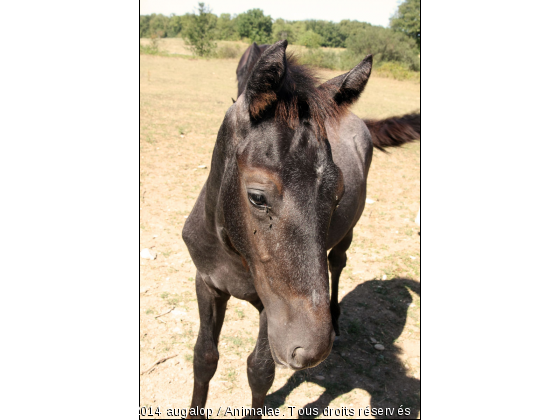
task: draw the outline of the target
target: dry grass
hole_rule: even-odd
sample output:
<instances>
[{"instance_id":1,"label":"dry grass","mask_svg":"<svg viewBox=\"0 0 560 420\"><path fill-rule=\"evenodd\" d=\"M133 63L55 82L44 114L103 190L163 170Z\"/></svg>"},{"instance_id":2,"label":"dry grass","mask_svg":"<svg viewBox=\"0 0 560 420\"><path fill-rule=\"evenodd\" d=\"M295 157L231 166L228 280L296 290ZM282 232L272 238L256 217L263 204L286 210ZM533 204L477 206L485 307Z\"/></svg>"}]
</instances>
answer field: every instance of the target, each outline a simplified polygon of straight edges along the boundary
<instances>
[{"instance_id":1,"label":"dry grass","mask_svg":"<svg viewBox=\"0 0 560 420\"><path fill-rule=\"evenodd\" d=\"M194 54L192 52L185 44L182 38L162 38L158 40L158 50L162 53L187 57L194 58ZM228 47L238 50L238 55L235 59L239 59L244 51L246 50L249 45L241 41L216 41L218 51L219 50ZM146 38L140 38L140 45L145 46L150 46L150 39Z\"/></svg>"},{"instance_id":2,"label":"dry grass","mask_svg":"<svg viewBox=\"0 0 560 420\"><path fill-rule=\"evenodd\" d=\"M373 74L381 78L391 78L399 80L406 80L414 82L418 84L420 81L420 73L408 70L406 65L396 63L388 62L374 68ZM185 58L195 58L191 50L186 46L181 38L165 38L157 40L158 48L157 55L168 56L175 56ZM217 48L212 58L231 58L238 61L242 54L250 45L241 41L217 41ZM332 48L326 47L316 50L312 50L304 46L296 45L288 45L287 51L303 56L309 53L313 56L313 52L332 53L338 55L346 50L345 48ZM348 63L342 64L336 58L324 59L318 62L316 57L306 62L326 69L341 68L346 68L341 66L352 65ZM139 40L142 47L151 47L151 39L143 38Z\"/></svg>"},{"instance_id":3,"label":"dry grass","mask_svg":"<svg viewBox=\"0 0 560 420\"><path fill-rule=\"evenodd\" d=\"M192 389L192 352L198 330L198 315L194 284L195 269L181 237L181 229L208 174L208 169L198 169L199 164L209 166L216 135L224 115L236 93L235 71L238 60L195 60L141 55L141 134L140 138L141 160L141 247L157 252L157 260L141 260L140 298L141 306L140 342L141 372L163 357L179 352L179 356L158 365L152 372L141 376L140 405L159 406L164 414L168 408L189 408ZM266 404L277 407L289 418L289 406L362 408L366 406L416 408L412 416L417 417L419 365L419 237L414 218L419 207L419 176L420 154L419 144L413 144L387 154L375 153L368 181L368 196L376 202L368 204L354 234L354 241L349 251L349 264L342 274L341 285L342 315L340 320L342 335L328 359L315 369L295 374L279 369ZM208 406L216 408L249 406L251 399L246 374L246 360L255 341L258 327L257 310L233 297L229 303L219 348L221 356L218 370L210 386ZM383 117L419 109L419 84L372 77L364 93L352 110L361 117ZM177 51L183 40L163 39L162 44L171 51ZM373 335L386 349L378 352L367 340ZM334 77L338 72L322 71L321 77ZM159 318L154 318L174 306L176 310Z\"/></svg>"},{"instance_id":4,"label":"dry grass","mask_svg":"<svg viewBox=\"0 0 560 420\"><path fill-rule=\"evenodd\" d=\"M160 38L158 44L160 51L170 54L174 54L192 56L192 53L185 45L182 38ZM218 48L228 46L238 47L241 51L241 55L247 49L250 44L240 41L216 41ZM294 45L289 45L287 50L297 53L304 53L308 51L308 48L304 46ZM140 45L146 46L150 46L150 39L146 38L140 38ZM345 50L344 48L321 48L325 51L341 52Z\"/></svg>"}]
</instances>

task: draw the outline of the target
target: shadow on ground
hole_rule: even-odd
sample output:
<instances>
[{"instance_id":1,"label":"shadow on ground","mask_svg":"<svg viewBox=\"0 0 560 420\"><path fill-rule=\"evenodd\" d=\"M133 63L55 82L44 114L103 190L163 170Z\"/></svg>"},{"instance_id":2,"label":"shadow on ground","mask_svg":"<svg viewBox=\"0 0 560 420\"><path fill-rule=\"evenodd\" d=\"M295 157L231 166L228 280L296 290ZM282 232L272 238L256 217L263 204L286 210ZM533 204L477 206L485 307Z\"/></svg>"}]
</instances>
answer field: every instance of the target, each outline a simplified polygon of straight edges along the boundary
<instances>
[{"instance_id":1,"label":"shadow on ground","mask_svg":"<svg viewBox=\"0 0 560 420\"><path fill-rule=\"evenodd\" d=\"M316 408L320 414L336 398L355 389L365 390L371 395L370 408L383 409L383 414L371 415L367 417L380 419L399 418L417 418L420 408L420 380L406 375L407 369L399 359L400 349L393 344L400 337L406 323L409 306L412 302L411 291L420 296L420 283L411 279L395 278L391 280L372 280L364 282L343 298L341 305L342 314L340 319L341 335L334 345L330 356L318 367L295 373L282 388L267 396L265 406L276 408L284 405L289 394L303 382L313 382L326 389L318 399L302 408L311 415L302 415L298 418L316 418L311 409ZM382 343L385 348L382 352L375 349L370 336ZM408 409L407 414L398 415L398 409ZM394 409L394 414L387 413L387 409ZM333 413L322 417L335 417ZM362 407L353 407L357 416L357 409ZM360 418L366 417L362 411Z\"/></svg>"}]
</instances>

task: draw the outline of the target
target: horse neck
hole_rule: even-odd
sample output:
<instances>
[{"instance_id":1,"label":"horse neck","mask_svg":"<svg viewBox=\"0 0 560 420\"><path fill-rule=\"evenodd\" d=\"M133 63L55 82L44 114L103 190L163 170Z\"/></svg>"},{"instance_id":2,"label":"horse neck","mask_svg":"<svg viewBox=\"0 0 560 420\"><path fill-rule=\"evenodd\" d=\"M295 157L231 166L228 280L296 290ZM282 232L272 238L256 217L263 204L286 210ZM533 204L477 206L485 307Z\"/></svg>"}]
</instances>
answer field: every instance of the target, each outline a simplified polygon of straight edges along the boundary
<instances>
[{"instance_id":1,"label":"horse neck","mask_svg":"<svg viewBox=\"0 0 560 420\"><path fill-rule=\"evenodd\" d=\"M205 221L206 225L209 230L214 230L218 221L216 219L220 191L227 162L228 146L227 137L223 135L223 131L221 127L213 152L210 171L210 173L206 182L205 205Z\"/></svg>"}]
</instances>

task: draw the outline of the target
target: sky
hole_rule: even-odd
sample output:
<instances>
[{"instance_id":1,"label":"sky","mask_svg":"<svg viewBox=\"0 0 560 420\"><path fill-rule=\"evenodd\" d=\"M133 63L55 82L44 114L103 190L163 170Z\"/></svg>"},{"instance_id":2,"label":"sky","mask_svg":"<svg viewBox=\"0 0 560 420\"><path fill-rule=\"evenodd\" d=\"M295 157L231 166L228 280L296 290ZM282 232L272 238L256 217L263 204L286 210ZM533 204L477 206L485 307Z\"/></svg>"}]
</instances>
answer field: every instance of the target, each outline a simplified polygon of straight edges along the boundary
<instances>
[{"instance_id":1,"label":"sky","mask_svg":"<svg viewBox=\"0 0 560 420\"><path fill-rule=\"evenodd\" d=\"M341 0L335 1L319 0L205 0L205 4L210 6L214 14L219 15L223 13L238 14L257 7L274 19L282 18L286 20L303 20L312 19L338 22L345 19L356 20L386 27L389 25L389 19L397 9L400 0ZM192 13L197 9L199 0L140 0L140 15L156 13L183 15L187 13Z\"/></svg>"}]
</instances>

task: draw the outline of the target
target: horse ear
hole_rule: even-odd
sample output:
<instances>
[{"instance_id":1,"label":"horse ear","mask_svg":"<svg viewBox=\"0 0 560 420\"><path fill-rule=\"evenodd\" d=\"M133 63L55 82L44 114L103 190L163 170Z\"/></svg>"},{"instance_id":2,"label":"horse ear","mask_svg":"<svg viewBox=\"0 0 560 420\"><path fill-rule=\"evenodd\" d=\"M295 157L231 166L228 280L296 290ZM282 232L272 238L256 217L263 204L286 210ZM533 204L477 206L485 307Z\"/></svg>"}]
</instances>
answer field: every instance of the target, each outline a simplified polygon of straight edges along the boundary
<instances>
[{"instance_id":1,"label":"horse ear","mask_svg":"<svg viewBox=\"0 0 560 420\"><path fill-rule=\"evenodd\" d=\"M256 42L252 42L254 43L250 46L250 49L246 64L245 65L246 68L251 68L256 61L257 61L259 57L261 52Z\"/></svg>"},{"instance_id":2,"label":"horse ear","mask_svg":"<svg viewBox=\"0 0 560 420\"><path fill-rule=\"evenodd\" d=\"M257 61L261 54L261 51L258 45L254 42L246 51L241 58L236 71L238 82L238 98L244 90L247 82L247 80L254 65Z\"/></svg>"},{"instance_id":3,"label":"horse ear","mask_svg":"<svg viewBox=\"0 0 560 420\"><path fill-rule=\"evenodd\" d=\"M286 54L287 41L283 40L272 45L262 54L253 68L245 89L245 96L249 109L250 114L252 118L258 118L262 111L277 100L277 93L283 83L287 67Z\"/></svg>"},{"instance_id":4,"label":"horse ear","mask_svg":"<svg viewBox=\"0 0 560 420\"><path fill-rule=\"evenodd\" d=\"M329 94L339 106L348 106L357 100L365 87L370 76L372 67L372 56L368 55L355 67L347 73L340 75L322 84L320 88Z\"/></svg>"}]
</instances>

